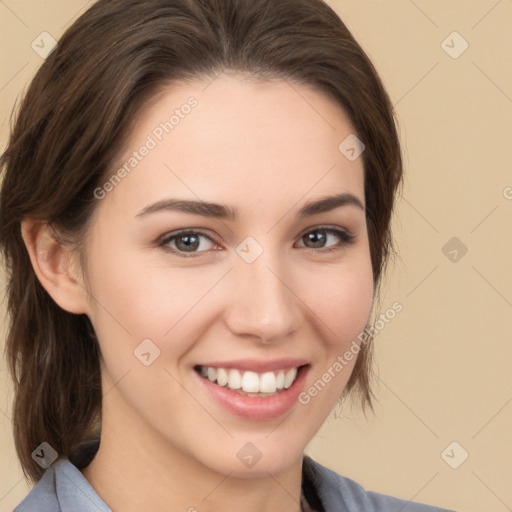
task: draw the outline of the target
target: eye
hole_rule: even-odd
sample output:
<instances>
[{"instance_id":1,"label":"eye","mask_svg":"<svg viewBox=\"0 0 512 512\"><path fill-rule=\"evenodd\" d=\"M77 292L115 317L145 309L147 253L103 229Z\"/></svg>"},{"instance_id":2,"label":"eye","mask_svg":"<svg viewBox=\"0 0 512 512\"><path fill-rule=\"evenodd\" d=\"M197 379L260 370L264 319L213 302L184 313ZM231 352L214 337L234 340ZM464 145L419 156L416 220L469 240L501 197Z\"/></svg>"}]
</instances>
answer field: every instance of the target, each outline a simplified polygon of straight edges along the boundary
<instances>
[{"instance_id":1,"label":"eye","mask_svg":"<svg viewBox=\"0 0 512 512\"><path fill-rule=\"evenodd\" d=\"M305 247L312 249L320 249L324 252L327 252L335 250L340 250L346 246L354 242L355 236L343 230L329 227L318 227L307 232L301 236L301 241L303 241L304 245L309 244ZM334 244L327 244L328 241L334 239Z\"/></svg>"},{"instance_id":2,"label":"eye","mask_svg":"<svg viewBox=\"0 0 512 512\"><path fill-rule=\"evenodd\" d=\"M167 235L160 240L158 244L159 246L186 257L198 255L197 253L207 252L219 246L209 237L205 234L197 231L188 230Z\"/></svg>"},{"instance_id":3,"label":"eye","mask_svg":"<svg viewBox=\"0 0 512 512\"><path fill-rule=\"evenodd\" d=\"M183 257L196 257L208 252L220 249L219 245L215 242L206 234L195 230L188 229L164 235L157 244L165 250ZM314 250L316 249L320 252L326 252L343 249L347 245L352 243L356 237L343 230L329 227L318 227L307 232L299 238L304 244L299 246ZM334 240L334 243L327 243Z\"/></svg>"}]
</instances>

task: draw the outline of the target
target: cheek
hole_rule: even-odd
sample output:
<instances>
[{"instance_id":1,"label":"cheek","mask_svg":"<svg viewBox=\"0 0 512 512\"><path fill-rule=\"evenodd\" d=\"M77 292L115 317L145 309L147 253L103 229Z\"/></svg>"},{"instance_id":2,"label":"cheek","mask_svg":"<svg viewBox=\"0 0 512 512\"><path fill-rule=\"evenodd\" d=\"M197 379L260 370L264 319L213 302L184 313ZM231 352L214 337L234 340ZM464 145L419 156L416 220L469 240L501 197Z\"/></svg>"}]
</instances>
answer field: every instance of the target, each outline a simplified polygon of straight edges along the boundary
<instances>
[{"instance_id":1,"label":"cheek","mask_svg":"<svg viewBox=\"0 0 512 512\"><path fill-rule=\"evenodd\" d=\"M315 274L314 282L316 291L314 292L305 288L303 293L307 300L307 304L321 321L325 335L324 339L334 347L341 348L352 341L365 327L371 311L374 290L371 263L369 259L362 256L356 265L344 268L327 268Z\"/></svg>"},{"instance_id":2,"label":"cheek","mask_svg":"<svg viewBox=\"0 0 512 512\"><path fill-rule=\"evenodd\" d=\"M91 295L92 321L100 340L116 340L111 345L126 347L128 356L145 339L150 339L162 350L172 343L173 353L178 356L187 350L195 331L199 332L208 319L206 313L211 307L209 292L222 275L221 270L213 270L206 267L184 268L156 266L139 257L130 258L127 251L127 256L123 260L90 258L94 261L102 261L101 265L91 266Z\"/></svg>"}]
</instances>

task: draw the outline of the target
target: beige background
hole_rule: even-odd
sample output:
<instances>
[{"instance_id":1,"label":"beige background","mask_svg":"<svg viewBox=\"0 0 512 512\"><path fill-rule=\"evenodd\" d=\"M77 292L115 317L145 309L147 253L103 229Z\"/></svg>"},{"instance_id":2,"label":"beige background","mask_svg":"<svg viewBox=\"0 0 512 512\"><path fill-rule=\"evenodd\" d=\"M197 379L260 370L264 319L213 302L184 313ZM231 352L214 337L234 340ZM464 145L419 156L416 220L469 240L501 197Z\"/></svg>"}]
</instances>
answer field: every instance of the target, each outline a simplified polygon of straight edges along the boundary
<instances>
[{"instance_id":1,"label":"beige background","mask_svg":"<svg viewBox=\"0 0 512 512\"><path fill-rule=\"evenodd\" d=\"M448 1L416 0L359 1L331 0L332 4L373 60L390 93L400 121L406 168L406 184L395 227L400 256L390 275L382 301L383 311L399 300L404 309L376 337L378 397L376 415L367 417L348 407L330 418L306 450L318 461L376 491L468 512L512 511L512 381L510 367L512 360L512 173L510 157L512 134L512 0ZM48 1L1 0L0 5L0 91L1 145L5 145L10 109L43 59L31 49L31 42L44 30L57 39L88 3L82 0ZM0 512L9 511L28 493L13 448L10 421L11 391L3 359L0 368ZM442 48L442 41L456 30L470 46L457 58L453 58ZM441 249L454 236L469 249L453 263ZM444 458L456 466L465 450L470 456L455 470L440 455L453 440L459 444ZM452 53L462 48L462 40L450 35L444 46ZM6 313L2 305L2 331Z\"/></svg>"}]
</instances>

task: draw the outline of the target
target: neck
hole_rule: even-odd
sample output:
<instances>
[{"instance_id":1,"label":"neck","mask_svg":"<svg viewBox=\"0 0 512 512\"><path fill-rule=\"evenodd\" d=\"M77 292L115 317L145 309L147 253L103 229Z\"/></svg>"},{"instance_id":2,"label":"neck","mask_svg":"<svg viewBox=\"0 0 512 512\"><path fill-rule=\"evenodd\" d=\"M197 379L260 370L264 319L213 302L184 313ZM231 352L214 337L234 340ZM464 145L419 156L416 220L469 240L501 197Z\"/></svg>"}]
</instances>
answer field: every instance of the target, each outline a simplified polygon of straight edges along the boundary
<instances>
[{"instance_id":1,"label":"neck","mask_svg":"<svg viewBox=\"0 0 512 512\"><path fill-rule=\"evenodd\" d=\"M243 510L247 512L301 512L300 504L302 469L302 455L283 472L275 474L265 471L241 477L232 473L220 473L203 464L190 453L186 453L171 444L154 431L149 432L147 425L134 416L126 417L127 410L120 411L116 416L111 402L106 413L104 409L100 447L94 459L81 473L112 511L132 512L143 510L174 512L217 512L221 510ZM116 422L116 417L124 419Z\"/></svg>"}]
</instances>

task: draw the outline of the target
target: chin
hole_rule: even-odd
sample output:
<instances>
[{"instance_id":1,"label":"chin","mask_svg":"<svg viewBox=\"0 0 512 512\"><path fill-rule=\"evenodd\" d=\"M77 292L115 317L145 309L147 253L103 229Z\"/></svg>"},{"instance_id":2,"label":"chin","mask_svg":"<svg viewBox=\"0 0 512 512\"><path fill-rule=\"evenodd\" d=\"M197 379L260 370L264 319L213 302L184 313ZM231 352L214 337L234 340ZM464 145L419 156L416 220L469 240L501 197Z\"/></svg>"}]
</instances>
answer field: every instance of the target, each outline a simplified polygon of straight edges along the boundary
<instances>
[{"instance_id":1,"label":"chin","mask_svg":"<svg viewBox=\"0 0 512 512\"><path fill-rule=\"evenodd\" d=\"M206 465L216 472L238 478L249 478L268 477L268 473L275 475L285 472L294 464L302 460L305 444L290 442L290 436L280 436L271 441L272 434L265 433L259 439L255 436L245 436L243 440L233 440L225 446L226 451L220 454L212 452Z\"/></svg>"}]
</instances>

